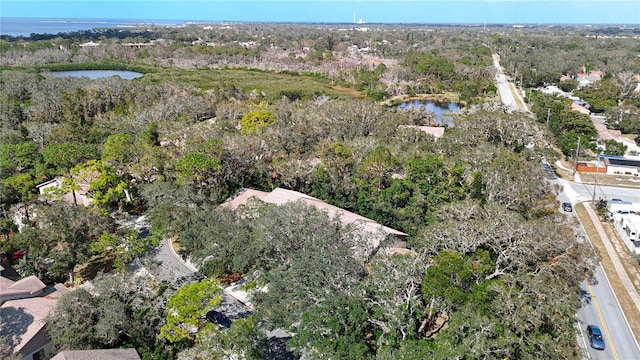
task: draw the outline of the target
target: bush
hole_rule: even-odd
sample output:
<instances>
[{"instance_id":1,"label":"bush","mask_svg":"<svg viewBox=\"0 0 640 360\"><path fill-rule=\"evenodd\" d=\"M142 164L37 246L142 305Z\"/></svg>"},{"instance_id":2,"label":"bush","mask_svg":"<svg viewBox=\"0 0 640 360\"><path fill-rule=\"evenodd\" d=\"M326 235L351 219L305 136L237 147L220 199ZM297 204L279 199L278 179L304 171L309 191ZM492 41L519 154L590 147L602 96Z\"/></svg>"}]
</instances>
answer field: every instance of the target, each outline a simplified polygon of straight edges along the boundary
<instances>
[{"instance_id":1,"label":"bush","mask_svg":"<svg viewBox=\"0 0 640 360\"><path fill-rule=\"evenodd\" d=\"M267 110L261 109L259 110L251 111L243 116L244 117L240 120L240 124L242 133L255 133L258 128L270 125L275 122L275 116Z\"/></svg>"}]
</instances>

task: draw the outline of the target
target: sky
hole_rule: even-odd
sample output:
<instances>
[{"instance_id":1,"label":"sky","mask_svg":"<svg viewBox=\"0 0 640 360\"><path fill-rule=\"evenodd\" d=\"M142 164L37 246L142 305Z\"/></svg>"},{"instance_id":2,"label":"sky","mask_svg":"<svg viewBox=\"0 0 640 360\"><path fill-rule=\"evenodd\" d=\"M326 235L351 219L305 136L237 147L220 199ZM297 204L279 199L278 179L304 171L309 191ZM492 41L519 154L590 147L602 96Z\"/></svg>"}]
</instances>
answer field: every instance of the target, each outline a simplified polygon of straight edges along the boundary
<instances>
[{"instance_id":1,"label":"sky","mask_svg":"<svg viewBox=\"0 0 640 360\"><path fill-rule=\"evenodd\" d=\"M640 24L640 0L293 0L121 0L0 0L0 17L69 18L92 19L134 19L157 20L255 22L293 22L348 23L362 19L367 23L438 23L571 24L620 24L635 25Z\"/></svg>"}]
</instances>

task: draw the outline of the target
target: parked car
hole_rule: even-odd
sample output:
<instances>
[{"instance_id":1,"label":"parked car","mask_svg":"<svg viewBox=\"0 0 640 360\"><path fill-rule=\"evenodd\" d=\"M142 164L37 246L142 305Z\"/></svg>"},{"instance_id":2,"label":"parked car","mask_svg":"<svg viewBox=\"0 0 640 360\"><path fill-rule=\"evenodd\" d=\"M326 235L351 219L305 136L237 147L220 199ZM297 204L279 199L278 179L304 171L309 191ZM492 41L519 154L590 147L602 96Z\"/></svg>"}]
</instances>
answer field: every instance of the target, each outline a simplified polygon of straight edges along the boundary
<instances>
[{"instance_id":1,"label":"parked car","mask_svg":"<svg viewBox=\"0 0 640 360\"><path fill-rule=\"evenodd\" d=\"M605 346L604 340L603 339L602 334L598 326L594 325L588 325L587 328L587 332L589 339L590 344L592 348L599 350L604 350Z\"/></svg>"},{"instance_id":2,"label":"parked car","mask_svg":"<svg viewBox=\"0 0 640 360\"><path fill-rule=\"evenodd\" d=\"M228 327L230 326L232 321L225 315L218 311L214 310L211 310L206 313L206 319L209 321L222 327Z\"/></svg>"},{"instance_id":3,"label":"parked car","mask_svg":"<svg viewBox=\"0 0 640 360\"><path fill-rule=\"evenodd\" d=\"M16 261L24 257L27 254L22 250L16 250L12 252L2 253L0 257L0 262Z\"/></svg>"},{"instance_id":4,"label":"parked car","mask_svg":"<svg viewBox=\"0 0 640 360\"><path fill-rule=\"evenodd\" d=\"M562 206L563 211L568 212L572 212L572 207L571 203L565 202L564 203L563 201Z\"/></svg>"}]
</instances>

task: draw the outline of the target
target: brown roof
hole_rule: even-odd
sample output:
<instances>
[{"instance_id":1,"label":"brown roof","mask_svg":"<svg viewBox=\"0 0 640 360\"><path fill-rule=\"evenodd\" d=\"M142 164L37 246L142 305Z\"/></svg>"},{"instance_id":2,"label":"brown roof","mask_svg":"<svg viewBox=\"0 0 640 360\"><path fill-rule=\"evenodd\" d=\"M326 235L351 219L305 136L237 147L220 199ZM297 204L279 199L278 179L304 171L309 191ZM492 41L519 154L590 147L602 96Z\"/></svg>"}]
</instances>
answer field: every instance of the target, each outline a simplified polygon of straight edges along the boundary
<instances>
[{"instance_id":1,"label":"brown roof","mask_svg":"<svg viewBox=\"0 0 640 360\"><path fill-rule=\"evenodd\" d=\"M407 234L391 228L379 224L375 221L324 202L311 196L295 191L277 188L269 193L248 189L243 190L235 196L225 202L225 205L233 209L237 208L240 204L245 204L250 197L254 196L265 202L280 205L290 202L301 201L309 205L327 212L331 218L339 217L342 223L346 225L352 224L362 226L363 229L369 233L374 233L381 231L387 234L402 236L407 236ZM380 244L380 240L376 237L370 237L371 245L376 249Z\"/></svg>"},{"instance_id":2,"label":"brown roof","mask_svg":"<svg viewBox=\"0 0 640 360\"><path fill-rule=\"evenodd\" d=\"M0 301L7 298L14 298L17 296L22 296L27 297L32 296L42 291L46 286L40 279L35 276L30 276L15 282L0 276Z\"/></svg>"},{"instance_id":3,"label":"brown roof","mask_svg":"<svg viewBox=\"0 0 640 360\"><path fill-rule=\"evenodd\" d=\"M257 190L249 189L243 189L225 201L222 205L228 207L234 211L239 205L246 204L249 198L254 197L259 198L257 199L263 200L269 193Z\"/></svg>"},{"instance_id":4,"label":"brown roof","mask_svg":"<svg viewBox=\"0 0 640 360\"><path fill-rule=\"evenodd\" d=\"M64 285L59 284L47 288L42 296L5 301L0 308L0 315L3 323L9 321L12 326L6 326L0 329L1 335L7 339L13 353L19 352L28 342L42 330L45 324L44 319L55 306L60 295L68 291Z\"/></svg>"},{"instance_id":5,"label":"brown roof","mask_svg":"<svg viewBox=\"0 0 640 360\"><path fill-rule=\"evenodd\" d=\"M127 349L107 349L85 350L66 350L62 351L52 358L51 360L139 360L141 359L136 350L132 348Z\"/></svg>"}]
</instances>

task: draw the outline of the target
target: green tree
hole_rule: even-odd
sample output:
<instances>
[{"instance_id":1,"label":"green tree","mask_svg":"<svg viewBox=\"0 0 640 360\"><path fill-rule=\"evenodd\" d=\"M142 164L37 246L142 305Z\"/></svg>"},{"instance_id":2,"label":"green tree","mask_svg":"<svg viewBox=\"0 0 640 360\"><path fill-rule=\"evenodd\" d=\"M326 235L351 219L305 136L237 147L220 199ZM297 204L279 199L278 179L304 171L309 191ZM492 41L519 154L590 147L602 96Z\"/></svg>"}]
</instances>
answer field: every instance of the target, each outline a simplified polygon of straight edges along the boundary
<instances>
[{"instance_id":1,"label":"green tree","mask_svg":"<svg viewBox=\"0 0 640 360\"><path fill-rule=\"evenodd\" d=\"M390 150L383 146L378 146L372 151L358 164L357 171L358 177L366 182L365 188L375 194L379 194L381 190L390 185L392 175L399 165L399 162L395 156L391 154Z\"/></svg>"},{"instance_id":2,"label":"green tree","mask_svg":"<svg viewBox=\"0 0 640 360\"><path fill-rule=\"evenodd\" d=\"M113 233L115 229L113 219L90 208L70 205L62 201L56 201L49 204L42 204L33 208L38 220L34 227L24 227L21 232L14 235L9 241L14 248L26 250L28 260L44 282L62 282L67 280L69 274L77 264L81 264L89 260L91 243L97 240L104 232Z\"/></svg>"},{"instance_id":3,"label":"green tree","mask_svg":"<svg viewBox=\"0 0 640 360\"><path fill-rule=\"evenodd\" d=\"M164 311L168 295L172 290L155 281L151 276L139 275L131 276L109 275L98 277L92 281L93 286L90 292L81 287L63 294L53 311L47 317L47 329L56 350L71 349L77 350L84 349L128 347L135 347L142 358L155 359L173 359L172 350L156 337L165 319Z\"/></svg>"},{"instance_id":4,"label":"green tree","mask_svg":"<svg viewBox=\"0 0 640 360\"><path fill-rule=\"evenodd\" d=\"M608 139L603 141L605 148L604 153L610 155L612 155L623 156L626 152L628 148L625 144L612 139Z\"/></svg>"},{"instance_id":5,"label":"green tree","mask_svg":"<svg viewBox=\"0 0 640 360\"><path fill-rule=\"evenodd\" d=\"M159 337L163 338L172 343L185 341L194 342L199 329L207 325L206 321L204 317L207 311L218 304L221 300L219 285L212 280L207 279L200 282L195 282L190 284L186 284L170 297L167 303L167 313L166 324L161 327Z\"/></svg>"},{"instance_id":6,"label":"green tree","mask_svg":"<svg viewBox=\"0 0 640 360\"><path fill-rule=\"evenodd\" d=\"M142 237L134 228L121 236L105 232L95 242L91 243L90 248L91 253L106 256L112 255L115 257L113 265L116 270L122 273L126 272L126 265L139 256L144 254L148 251L160 244L161 237L155 233L150 236Z\"/></svg>"},{"instance_id":7,"label":"green tree","mask_svg":"<svg viewBox=\"0 0 640 360\"><path fill-rule=\"evenodd\" d=\"M300 350L304 349L305 353L318 355L322 358L353 359L362 359L373 358L374 352L374 343L369 339L374 332L373 325L369 322L370 318L366 303L359 297L355 296L350 297L339 294L338 296L324 300L319 306L310 309L303 314L295 336L291 340L290 345L295 349Z\"/></svg>"},{"instance_id":8,"label":"green tree","mask_svg":"<svg viewBox=\"0 0 640 360\"><path fill-rule=\"evenodd\" d=\"M38 145L32 141L27 141L17 144L8 144L0 146L0 178L18 174L34 168L40 160L40 155L38 149Z\"/></svg>"},{"instance_id":9,"label":"green tree","mask_svg":"<svg viewBox=\"0 0 640 360\"><path fill-rule=\"evenodd\" d=\"M617 106L618 102L621 98L621 92L620 87L610 80L602 80L585 87L575 92L576 95L588 102L591 106L592 112L599 113L604 112L608 109Z\"/></svg>"},{"instance_id":10,"label":"green tree","mask_svg":"<svg viewBox=\"0 0 640 360\"><path fill-rule=\"evenodd\" d=\"M480 170L477 170L472 173L472 181L470 185L470 194L471 198L478 199L483 206L487 202L487 197L485 191L485 186L482 173Z\"/></svg>"},{"instance_id":11,"label":"green tree","mask_svg":"<svg viewBox=\"0 0 640 360\"><path fill-rule=\"evenodd\" d=\"M104 146L101 157L102 162L115 168L122 175L134 160L136 155L136 149L134 145L134 138L130 134L122 133L117 133L109 136L104 144Z\"/></svg>"},{"instance_id":12,"label":"green tree","mask_svg":"<svg viewBox=\"0 0 640 360\"><path fill-rule=\"evenodd\" d=\"M43 161L46 166L53 169L54 173L60 175L69 172L72 167L90 160L94 160L98 158L97 149L93 145L74 142L68 142L61 144L51 144L46 146L42 151Z\"/></svg>"},{"instance_id":13,"label":"green tree","mask_svg":"<svg viewBox=\"0 0 640 360\"><path fill-rule=\"evenodd\" d=\"M565 92L569 92L569 93L577 89L579 84L576 80L572 79L567 79L558 83L558 87L563 91Z\"/></svg>"},{"instance_id":14,"label":"green tree","mask_svg":"<svg viewBox=\"0 0 640 360\"><path fill-rule=\"evenodd\" d=\"M177 177L178 183L182 185L188 185L198 187L208 187L212 185L216 185L220 183L220 177L222 170L222 163L218 158L206 154L195 152L191 152L186 155L176 163Z\"/></svg>"},{"instance_id":15,"label":"green tree","mask_svg":"<svg viewBox=\"0 0 640 360\"><path fill-rule=\"evenodd\" d=\"M87 192L93 204L99 206L121 205L126 198L127 183L117 175L114 168L100 161L94 160L90 160L85 163L77 165L71 170L72 180L76 186L83 182L87 182L89 186Z\"/></svg>"}]
</instances>

